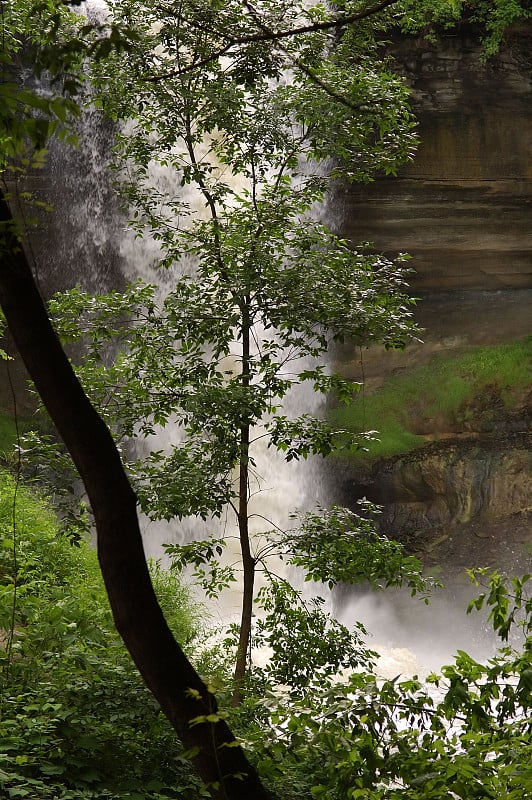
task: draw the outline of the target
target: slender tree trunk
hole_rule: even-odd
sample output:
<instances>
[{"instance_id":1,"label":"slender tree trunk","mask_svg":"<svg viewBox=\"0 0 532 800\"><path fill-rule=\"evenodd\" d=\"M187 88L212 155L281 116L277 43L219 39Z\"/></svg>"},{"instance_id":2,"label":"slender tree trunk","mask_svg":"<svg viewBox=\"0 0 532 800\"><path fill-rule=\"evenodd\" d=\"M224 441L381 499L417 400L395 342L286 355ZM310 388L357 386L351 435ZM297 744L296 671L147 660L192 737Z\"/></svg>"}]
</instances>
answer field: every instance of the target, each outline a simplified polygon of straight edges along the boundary
<instances>
[{"instance_id":1,"label":"slender tree trunk","mask_svg":"<svg viewBox=\"0 0 532 800\"><path fill-rule=\"evenodd\" d=\"M243 573L243 590L239 641L234 676L234 689L232 703L235 707L242 702L242 686L247 667L247 661L251 635L255 570L255 561L251 552L248 515L248 461L241 459L239 481L239 506L238 521ZM243 450L249 451L249 425L241 429L241 441Z\"/></svg>"},{"instance_id":2,"label":"slender tree trunk","mask_svg":"<svg viewBox=\"0 0 532 800\"><path fill-rule=\"evenodd\" d=\"M243 573L243 589L241 618L238 649L234 674L234 687L232 703L235 707L242 702L242 687L247 667L247 660L251 637L255 570L256 563L252 555L249 531L249 514L248 507L250 427L249 422L245 421L240 430L239 485L238 512L238 521ZM249 311L249 298L245 297L241 307L242 331L242 385L245 389L249 388L251 376L250 351L250 341L251 325Z\"/></svg>"},{"instance_id":3,"label":"slender tree trunk","mask_svg":"<svg viewBox=\"0 0 532 800\"><path fill-rule=\"evenodd\" d=\"M170 721L215 800L271 800L225 722L217 717L217 704L172 636L155 596L146 563L136 509L136 499L123 468L118 452L108 429L85 395L51 325L20 242L15 233L11 214L4 197L0 193L0 301L9 329L27 369L83 480L92 508L96 524L99 561L116 626L144 680ZM197 720L208 715L210 720Z\"/></svg>"}]
</instances>

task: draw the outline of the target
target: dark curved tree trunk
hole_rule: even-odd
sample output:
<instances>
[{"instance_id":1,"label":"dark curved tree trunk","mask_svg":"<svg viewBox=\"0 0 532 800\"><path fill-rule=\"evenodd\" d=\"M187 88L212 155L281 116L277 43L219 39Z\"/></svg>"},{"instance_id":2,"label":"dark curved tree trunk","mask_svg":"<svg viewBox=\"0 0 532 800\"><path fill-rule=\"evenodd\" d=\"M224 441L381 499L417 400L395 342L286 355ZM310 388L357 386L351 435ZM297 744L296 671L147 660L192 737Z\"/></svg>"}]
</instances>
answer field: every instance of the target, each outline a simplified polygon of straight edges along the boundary
<instances>
[{"instance_id":1,"label":"dark curved tree trunk","mask_svg":"<svg viewBox=\"0 0 532 800\"><path fill-rule=\"evenodd\" d=\"M41 398L74 461L85 486L96 522L99 561L116 626L140 673L179 736L198 772L216 800L271 800L225 722L217 717L217 704L173 637L155 596L146 563L138 520L135 495L129 483L110 432L87 398L73 371L50 322L19 239L5 198L0 194L0 302L12 337ZM211 720L193 721L209 715Z\"/></svg>"}]
</instances>

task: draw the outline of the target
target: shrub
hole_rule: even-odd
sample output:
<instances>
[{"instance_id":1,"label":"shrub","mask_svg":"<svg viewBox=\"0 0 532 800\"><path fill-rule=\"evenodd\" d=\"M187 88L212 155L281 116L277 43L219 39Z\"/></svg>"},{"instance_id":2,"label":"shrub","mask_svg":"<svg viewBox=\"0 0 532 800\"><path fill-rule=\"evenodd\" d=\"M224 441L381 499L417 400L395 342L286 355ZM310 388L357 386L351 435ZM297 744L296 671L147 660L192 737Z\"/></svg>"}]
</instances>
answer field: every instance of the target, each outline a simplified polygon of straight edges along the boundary
<instances>
[{"instance_id":1,"label":"shrub","mask_svg":"<svg viewBox=\"0 0 532 800\"><path fill-rule=\"evenodd\" d=\"M3 630L4 646L0 649L1 689L0 746L0 795L11 798L24 797L33 800L92 798L157 799L197 797L196 778L191 774L176 736L143 683L115 631L94 551L84 540L75 545L59 533L59 526L48 504L5 473L0 473L0 531L2 538L0 569L0 626ZM175 634L183 645L192 647L199 623L199 609L192 604L186 590L176 579L154 566L154 582Z\"/></svg>"}]
</instances>

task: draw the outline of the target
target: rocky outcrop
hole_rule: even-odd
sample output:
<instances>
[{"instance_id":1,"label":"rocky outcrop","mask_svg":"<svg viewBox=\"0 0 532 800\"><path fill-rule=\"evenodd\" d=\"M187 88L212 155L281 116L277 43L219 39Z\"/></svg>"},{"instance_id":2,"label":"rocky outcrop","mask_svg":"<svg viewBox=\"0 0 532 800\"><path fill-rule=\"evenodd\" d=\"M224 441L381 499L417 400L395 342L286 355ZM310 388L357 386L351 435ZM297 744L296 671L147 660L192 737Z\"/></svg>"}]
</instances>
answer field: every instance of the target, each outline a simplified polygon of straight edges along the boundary
<instances>
[{"instance_id":1,"label":"rocky outcrop","mask_svg":"<svg viewBox=\"0 0 532 800\"><path fill-rule=\"evenodd\" d=\"M372 186L339 190L337 202L342 210L343 230L353 241L370 241L388 254L405 251L413 255L416 274L411 284L416 291L471 289L530 288L532 284L532 229L530 222L532 194L532 24L513 32L498 57L485 64L480 43L468 30L445 36L435 43L403 38L392 50L412 89L412 101L419 123L420 146L413 163L401 169L397 178L377 180Z\"/></svg>"},{"instance_id":2,"label":"rocky outcrop","mask_svg":"<svg viewBox=\"0 0 532 800\"><path fill-rule=\"evenodd\" d=\"M521 434L477 437L435 443L416 451L370 465L344 465L338 475L342 500L352 505L355 500L365 497L384 506L381 528L384 533L402 541L428 563L444 563L447 571L490 563L523 565L532 552L532 434Z\"/></svg>"}]
</instances>

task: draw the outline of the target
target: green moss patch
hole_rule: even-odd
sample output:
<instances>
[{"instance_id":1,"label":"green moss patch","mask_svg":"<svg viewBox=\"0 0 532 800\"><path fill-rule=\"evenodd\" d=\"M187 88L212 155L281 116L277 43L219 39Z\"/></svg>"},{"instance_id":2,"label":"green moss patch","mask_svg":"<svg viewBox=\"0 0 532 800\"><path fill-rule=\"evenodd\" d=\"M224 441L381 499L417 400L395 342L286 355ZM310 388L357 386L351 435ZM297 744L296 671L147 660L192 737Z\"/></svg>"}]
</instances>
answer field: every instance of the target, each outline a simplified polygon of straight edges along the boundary
<instances>
[{"instance_id":1,"label":"green moss patch","mask_svg":"<svg viewBox=\"0 0 532 800\"><path fill-rule=\"evenodd\" d=\"M391 378L377 391L358 394L349 406L333 409L331 419L339 426L354 432L372 430L378 431L379 440L368 443L368 453L362 455L372 458L385 457L412 450L445 431L474 430L476 421L481 426L489 425L489 419L513 412L523 406L532 382L532 336L525 340L496 346L478 347L459 354L437 355L425 366L406 370ZM352 456L363 457L358 450Z\"/></svg>"}]
</instances>

